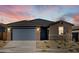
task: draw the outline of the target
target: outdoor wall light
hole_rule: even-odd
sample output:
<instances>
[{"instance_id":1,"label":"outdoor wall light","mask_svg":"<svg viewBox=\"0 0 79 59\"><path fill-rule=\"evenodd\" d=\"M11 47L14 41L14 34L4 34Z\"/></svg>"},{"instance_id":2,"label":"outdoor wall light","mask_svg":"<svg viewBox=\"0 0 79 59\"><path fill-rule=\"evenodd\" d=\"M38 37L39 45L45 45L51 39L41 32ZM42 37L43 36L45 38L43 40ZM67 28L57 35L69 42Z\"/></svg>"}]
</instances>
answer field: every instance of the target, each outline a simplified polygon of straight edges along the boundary
<instances>
[{"instance_id":1,"label":"outdoor wall light","mask_svg":"<svg viewBox=\"0 0 79 59\"><path fill-rule=\"evenodd\" d=\"M10 28L6 29L9 31L12 29Z\"/></svg>"},{"instance_id":2,"label":"outdoor wall light","mask_svg":"<svg viewBox=\"0 0 79 59\"><path fill-rule=\"evenodd\" d=\"M39 27L35 30L40 31L40 28Z\"/></svg>"}]
</instances>

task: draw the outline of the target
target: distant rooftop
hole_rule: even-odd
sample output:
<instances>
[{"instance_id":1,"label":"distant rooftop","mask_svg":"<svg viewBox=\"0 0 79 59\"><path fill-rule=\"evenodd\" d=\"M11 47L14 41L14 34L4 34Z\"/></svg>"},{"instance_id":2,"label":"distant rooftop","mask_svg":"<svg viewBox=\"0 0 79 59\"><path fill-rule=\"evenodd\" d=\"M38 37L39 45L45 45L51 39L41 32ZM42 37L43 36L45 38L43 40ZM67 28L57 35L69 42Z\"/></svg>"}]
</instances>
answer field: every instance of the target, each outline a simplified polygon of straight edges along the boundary
<instances>
[{"instance_id":1,"label":"distant rooftop","mask_svg":"<svg viewBox=\"0 0 79 59\"><path fill-rule=\"evenodd\" d=\"M72 29L75 30L79 30L79 26L73 26Z\"/></svg>"}]
</instances>

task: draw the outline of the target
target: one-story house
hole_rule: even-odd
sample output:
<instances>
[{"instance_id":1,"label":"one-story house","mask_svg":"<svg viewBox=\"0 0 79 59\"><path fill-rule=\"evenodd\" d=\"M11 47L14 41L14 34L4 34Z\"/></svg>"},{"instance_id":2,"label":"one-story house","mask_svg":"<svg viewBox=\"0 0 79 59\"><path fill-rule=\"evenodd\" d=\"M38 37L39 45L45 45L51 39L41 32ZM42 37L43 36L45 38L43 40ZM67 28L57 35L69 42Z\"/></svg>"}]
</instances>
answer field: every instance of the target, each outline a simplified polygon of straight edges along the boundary
<instances>
[{"instance_id":1,"label":"one-story house","mask_svg":"<svg viewBox=\"0 0 79 59\"><path fill-rule=\"evenodd\" d=\"M25 20L12 23L8 24L7 23L8 28L7 33L7 38L8 40L19 41L17 40L21 41L20 40L22 41L27 40L31 40L29 41L34 40L38 41L53 40L57 40L71 42L72 40L72 28L73 24L70 23L65 21L61 20L55 22L42 19L36 19L32 20L28 20L30 21Z\"/></svg>"},{"instance_id":2,"label":"one-story house","mask_svg":"<svg viewBox=\"0 0 79 59\"><path fill-rule=\"evenodd\" d=\"M72 39L74 42L79 42L79 26L73 26L72 29L72 36L73 34Z\"/></svg>"},{"instance_id":3,"label":"one-story house","mask_svg":"<svg viewBox=\"0 0 79 59\"><path fill-rule=\"evenodd\" d=\"M52 22L47 20L41 19L34 19L36 20L31 20L29 21L25 20L12 23L8 24L8 39L15 40L48 40L48 34L49 34L48 30L49 24L53 23Z\"/></svg>"},{"instance_id":4,"label":"one-story house","mask_svg":"<svg viewBox=\"0 0 79 59\"><path fill-rule=\"evenodd\" d=\"M5 28L2 27L0 28L1 30L4 29L7 31L2 30L4 31L1 31L1 33L5 32L7 35L6 34L7 38L5 36L6 40L18 41L22 41L26 40L31 41L44 41L48 40L46 41L51 40L57 40L64 41L62 40L69 42L73 41L72 40L72 28L73 24L70 23L65 21L61 20L55 22L42 19L36 19L32 20L28 20L30 21L25 20L11 23L7 24L7 27Z\"/></svg>"}]
</instances>

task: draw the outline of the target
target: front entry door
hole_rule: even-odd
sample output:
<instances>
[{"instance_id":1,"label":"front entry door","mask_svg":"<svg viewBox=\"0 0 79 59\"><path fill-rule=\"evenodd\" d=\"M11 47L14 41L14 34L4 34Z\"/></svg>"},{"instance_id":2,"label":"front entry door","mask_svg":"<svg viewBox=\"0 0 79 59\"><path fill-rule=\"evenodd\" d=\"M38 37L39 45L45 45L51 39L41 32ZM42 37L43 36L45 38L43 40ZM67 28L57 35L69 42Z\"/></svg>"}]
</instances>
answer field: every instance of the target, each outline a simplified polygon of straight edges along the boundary
<instances>
[{"instance_id":1,"label":"front entry door","mask_svg":"<svg viewBox=\"0 0 79 59\"><path fill-rule=\"evenodd\" d=\"M42 27L41 29L40 40L48 40L48 31L46 27Z\"/></svg>"}]
</instances>

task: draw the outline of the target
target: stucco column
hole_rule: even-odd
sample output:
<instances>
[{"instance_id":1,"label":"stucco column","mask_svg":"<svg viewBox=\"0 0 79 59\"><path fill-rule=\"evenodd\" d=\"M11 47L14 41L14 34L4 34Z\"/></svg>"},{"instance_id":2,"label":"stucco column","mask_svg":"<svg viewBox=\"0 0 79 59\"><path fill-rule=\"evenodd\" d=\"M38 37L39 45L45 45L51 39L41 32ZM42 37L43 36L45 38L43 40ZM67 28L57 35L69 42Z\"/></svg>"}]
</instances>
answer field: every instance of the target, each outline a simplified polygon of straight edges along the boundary
<instances>
[{"instance_id":1,"label":"stucco column","mask_svg":"<svg viewBox=\"0 0 79 59\"><path fill-rule=\"evenodd\" d=\"M7 28L7 40L11 40L11 28Z\"/></svg>"},{"instance_id":2,"label":"stucco column","mask_svg":"<svg viewBox=\"0 0 79 59\"><path fill-rule=\"evenodd\" d=\"M3 40L6 41L7 41L7 32L3 32Z\"/></svg>"},{"instance_id":3,"label":"stucco column","mask_svg":"<svg viewBox=\"0 0 79 59\"><path fill-rule=\"evenodd\" d=\"M35 32L36 30L36 48L40 48L40 33L41 29L40 31L41 28L40 27L36 27Z\"/></svg>"},{"instance_id":4,"label":"stucco column","mask_svg":"<svg viewBox=\"0 0 79 59\"><path fill-rule=\"evenodd\" d=\"M36 39L37 41L40 40L40 27L36 27L36 31L35 29L36 33Z\"/></svg>"}]
</instances>

